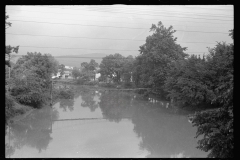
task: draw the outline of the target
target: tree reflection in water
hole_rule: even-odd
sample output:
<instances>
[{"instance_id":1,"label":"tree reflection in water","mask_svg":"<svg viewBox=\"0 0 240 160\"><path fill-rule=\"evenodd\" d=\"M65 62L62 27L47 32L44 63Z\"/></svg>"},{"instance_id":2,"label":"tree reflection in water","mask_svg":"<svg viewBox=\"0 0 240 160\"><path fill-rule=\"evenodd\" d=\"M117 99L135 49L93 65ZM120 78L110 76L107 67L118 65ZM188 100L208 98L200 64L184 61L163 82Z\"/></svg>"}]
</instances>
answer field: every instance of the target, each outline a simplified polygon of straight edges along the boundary
<instances>
[{"instance_id":1,"label":"tree reflection in water","mask_svg":"<svg viewBox=\"0 0 240 160\"><path fill-rule=\"evenodd\" d=\"M60 99L59 102L60 102L60 106L59 107L64 109L62 110L66 112L68 107L69 111L73 111L74 109L73 105L74 107L74 99Z\"/></svg>"},{"instance_id":2,"label":"tree reflection in water","mask_svg":"<svg viewBox=\"0 0 240 160\"><path fill-rule=\"evenodd\" d=\"M18 149L19 149L26 145L32 148L36 148L39 152L46 149L49 143L52 139L50 135L52 131L52 119L57 119L59 114L57 110L53 110L51 107L47 106L39 110L35 110L23 120L10 125L10 134L9 141L10 139L10 144L6 144L6 156L11 156L17 148ZM8 135L9 136L9 133L7 133Z\"/></svg>"},{"instance_id":3,"label":"tree reflection in water","mask_svg":"<svg viewBox=\"0 0 240 160\"><path fill-rule=\"evenodd\" d=\"M95 110L98 106L98 104L94 101L95 91L93 90L88 90L84 92L82 92L81 97L83 102L81 104L82 107L89 107L91 111L92 112L96 111Z\"/></svg>"},{"instance_id":4,"label":"tree reflection in water","mask_svg":"<svg viewBox=\"0 0 240 160\"><path fill-rule=\"evenodd\" d=\"M194 133L191 126L187 123L186 118L187 114L184 112L186 115L180 115L173 111L168 111L174 109L168 109L156 106L146 107L147 104L140 103L136 101L138 106L135 111L132 120L133 125L134 123L134 130L137 135L142 138L142 140L139 145L141 149L146 149L149 151L149 155L146 157L166 157L170 158L172 155L172 153L181 153L183 152L189 154L196 152L195 148L197 144L194 145L195 141L194 137ZM158 110L148 111L152 109L150 108L155 108L158 107Z\"/></svg>"},{"instance_id":5,"label":"tree reflection in water","mask_svg":"<svg viewBox=\"0 0 240 160\"><path fill-rule=\"evenodd\" d=\"M118 122L124 118L129 117L134 125L134 131L138 137L143 140L139 143L139 148L142 150L148 150L150 154L146 157L181 157L179 156L187 157L191 154L195 153L201 155L196 148L197 143L194 138L195 134L195 131L192 127L187 121L187 116L189 112L174 108L175 107L170 106L168 102L154 99L151 102L146 100L141 99L141 96L130 93L118 91L106 91L101 94L100 98L99 107L101 108L103 116L111 121Z\"/></svg>"},{"instance_id":6,"label":"tree reflection in water","mask_svg":"<svg viewBox=\"0 0 240 160\"><path fill-rule=\"evenodd\" d=\"M131 105L132 107L132 103L134 96L134 94L131 94L127 92L115 91L102 91L101 94L100 98L99 107L101 108L103 116L109 120L112 121L116 122L120 122L122 118L124 118L131 117L132 113L130 110Z\"/></svg>"}]
</instances>

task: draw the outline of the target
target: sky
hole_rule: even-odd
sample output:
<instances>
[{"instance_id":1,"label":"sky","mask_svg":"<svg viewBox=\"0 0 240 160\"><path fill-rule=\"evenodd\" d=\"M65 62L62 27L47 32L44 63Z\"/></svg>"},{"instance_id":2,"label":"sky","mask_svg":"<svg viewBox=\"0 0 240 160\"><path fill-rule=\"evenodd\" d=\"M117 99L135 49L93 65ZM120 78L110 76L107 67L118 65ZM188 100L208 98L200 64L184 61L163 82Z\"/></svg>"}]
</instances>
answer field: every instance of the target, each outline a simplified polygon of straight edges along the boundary
<instances>
[{"instance_id":1,"label":"sky","mask_svg":"<svg viewBox=\"0 0 240 160\"><path fill-rule=\"evenodd\" d=\"M152 24L157 24L160 20L165 27L173 26L176 31L173 35L177 38L177 43L184 47L188 48L186 53L191 54L201 55L208 53L208 47L213 48L219 42L233 43L228 31L233 29L233 5L142 5L65 5L57 5L41 6L42 5L29 6L17 5L6 6L6 13L9 17L8 21L12 23L12 26L6 30L6 45L19 46L19 55L24 55L28 52L32 52L49 53L54 56L82 55L91 54L98 55L119 53L125 56L131 55L135 57L139 54L139 46L144 44L147 36L152 35L150 29Z\"/></svg>"}]
</instances>

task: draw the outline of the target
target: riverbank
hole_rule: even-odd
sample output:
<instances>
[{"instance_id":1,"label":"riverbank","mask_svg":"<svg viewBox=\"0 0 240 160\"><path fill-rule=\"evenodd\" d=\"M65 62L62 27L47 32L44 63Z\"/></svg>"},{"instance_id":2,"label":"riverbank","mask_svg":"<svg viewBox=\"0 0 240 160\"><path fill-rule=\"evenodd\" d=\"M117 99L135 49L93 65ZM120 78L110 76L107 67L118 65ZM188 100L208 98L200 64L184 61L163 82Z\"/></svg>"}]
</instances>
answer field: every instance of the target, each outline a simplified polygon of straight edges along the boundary
<instances>
[{"instance_id":1,"label":"riverbank","mask_svg":"<svg viewBox=\"0 0 240 160\"><path fill-rule=\"evenodd\" d=\"M9 116L9 120L8 118L6 124L12 123L16 123L15 122L20 120L24 118L28 115L34 110L35 110L35 109L29 106L23 105L16 102L15 101L15 105L14 103L12 110L12 114L10 118Z\"/></svg>"}]
</instances>

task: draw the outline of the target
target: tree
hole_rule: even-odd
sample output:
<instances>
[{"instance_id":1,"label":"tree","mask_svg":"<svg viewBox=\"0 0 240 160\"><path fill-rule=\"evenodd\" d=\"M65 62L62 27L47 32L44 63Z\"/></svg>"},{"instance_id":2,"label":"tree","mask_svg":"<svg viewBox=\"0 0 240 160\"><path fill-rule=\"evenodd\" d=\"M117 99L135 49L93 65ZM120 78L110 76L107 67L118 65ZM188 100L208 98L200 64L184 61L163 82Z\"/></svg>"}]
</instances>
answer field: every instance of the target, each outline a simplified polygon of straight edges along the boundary
<instances>
[{"instance_id":1,"label":"tree","mask_svg":"<svg viewBox=\"0 0 240 160\"><path fill-rule=\"evenodd\" d=\"M173 62L170 66L167 75L164 86L165 91L168 93L167 96L168 97L176 102L180 102L185 105L187 104L192 106L204 103L208 103L210 104L215 95L213 91L212 84L212 75L215 73L213 72L207 68L206 62L198 58L194 55L192 55L187 59L185 61L185 59Z\"/></svg>"},{"instance_id":2,"label":"tree","mask_svg":"<svg viewBox=\"0 0 240 160\"><path fill-rule=\"evenodd\" d=\"M131 81L132 83L132 74L134 66L134 60L133 56L129 55L131 56L129 56L125 58L121 74L121 77L124 83L125 88L126 87L130 87L132 86Z\"/></svg>"},{"instance_id":3,"label":"tree","mask_svg":"<svg viewBox=\"0 0 240 160\"><path fill-rule=\"evenodd\" d=\"M113 56L111 53L111 55L104 57L99 67L100 67L100 71L98 72L102 75L100 76L106 76L111 79L115 82L119 83L121 79L121 76L124 64L125 59L126 58L121 55L122 54L116 53Z\"/></svg>"},{"instance_id":4,"label":"tree","mask_svg":"<svg viewBox=\"0 0 240 160\"><path fill-rule=\"evenodd\" d=\"M60 64L59 66L60 72L61 77L64 73L65 69L65 65L64 64Z\"/></svg>"},{"instance_id":5,"label":"tree","mask_svg":"<svg viewBox=\"0 0 240 160\"><path fill-rule=\"evenodd\" d=\"M74 67L72 73L72 74L75 79L80 76L80 72L78 68Z\"/></svg>"},{"instance_id":6,"label":"tree","mask_svg":"<svg viewBox=\"0 0 240 160\"><path fill-rule=\"evenodd\" d=\"M5 63L5 64L9 66L10 68L10 61L11 55L10 54L14 52L17 53L18 53L19 46L13 47L9 45L5 47L5 55L6 57L7 55L7 60L5 56ZM6 29L10 27L11 27L11 23L6 21L8 20L7 19L10 17L7 15L5 15L5 29Z\"/></svg>"},{"instance_id":7,"label":"tree","mask_svg":"<svg viewBox=\"0 0 240 160\"><path fill-rule=\"evenodd\" d=\"M88 63L86 62L82 62L81 65L81 67L86 68L84 69L88 70Z\"/></svg>"},{"instance_id":8,"label":"tree","mask_svg":"<svg viewBox=\"0 0 240 160\"><path fill-rule=\"evenodd\" d=\"M141 72L138 71L138 76L140 84L144 87L150 87L154 88L157 92L163 91L163 87L167 72L169 64L176 60L183 59L188 55L183 52L188 48L183 48L178 44L176 42L177 38L174 38L173 33L175 33L175 31L171 25L168 29L164 27L161 21L156 26L154 23L150 29L153 33L152 35L147 37L146 39L146 43L141 46L140 47L140 53L139 57L137 61L139 64L135 66L141 70Z\"/></svg>"},{"instance_id":9,"label":"tree","mask_svg":"<svg viewBox=\"0 0 240 160\"><path fill-rule=\"evenodd\" d=\"M94 61L96 60L91 59L91 60L88 65L88 69L92 71L97 70L95 69L99 66L97 62Z\"/></svg>"},{"instance_id":10,"label":"tree","mask_svg":"<svg viewBox=\"0 0 240 160\"><path fill-rule=\"evenodd\" d=\"M4 122L7 122L7 119L11 116L13 115L13 108L15 101L15 99L10 95L9 91L9 87L11 82L10 83L11 66L11 53L16 52L14 53L18 53L19 46L15 47L8 45L9 46L5 46L5 75L8 75L5 78L6 82L5 85L5 100L6 102L5 107L6 121ZM6 21L10 17L7 15L5 15L5 29L11 27L11 23ZM6 69L6 66L8 66L8 69Z\"/></svg>"},{"instance_id":11,"label":"tree","mask_svg":"<svg viewBox=\"0 0 240 160\"><path fill-rule=\"evenodd\" d=\"M86 76L89 76L89 79L94 79L95 82L95 80L96 68L98 67L98 63L96 62L94 61L96 60L91 59L91 61L89 63L85 62L81 63L81 67L83 68L82 71L82 73L85 77L86 79Z\"/></svg>"},{"instance_id":12,"label":"tree","mask_svg":"<svg viewBox=\"0 0 240 160\"><path fill-rule=\"evenodd\" d=\"M88 65L88 69L90 73L91 76L94 80L95 81L96 68L99 66L97 62L94 61L96 60L91 59L91 60Z\"/></svg>"},{"instance_id":13,"label":"tree","mask_svg":"<svg viewBox=\"0 0 240 160\"><path fill-rule=\"evenodd\" d=\"M41 53L27 53L27 55L25 55L18 59L13 69L11 81L11 95L15 97L20 103L25 104L32 105L36 107L40 105L48 99L49 88L51 87L52 74L57 72L58 67L58 63L51 55L47 54L42 55Z\"/></svg>"},{"instance_id":14,"label":"tree","mask_svg":"<svg viewBox=\"0 0 240 160\"><path fill-rule=\"evenodd\" d=\"M205 151L210 151L208 157L221 158L233 158L234 141L233 130L233 55L234 53L233 48L234 44L227 45L224 43L218 43L214 49L210 49L210 53L207 58L209 69L215 71L215 81L213 82L215 86L214 91L216 95L212 102L218 104L219 108L215 110L208 111L202 112L198 112L193 115L192 120L193 126L198 126L196 137L200 135L205 135L202 139L198 141L198 148ZM232 40L233 38L233 31L229 31L232 33Z\"/></svg>"}]
</instances>

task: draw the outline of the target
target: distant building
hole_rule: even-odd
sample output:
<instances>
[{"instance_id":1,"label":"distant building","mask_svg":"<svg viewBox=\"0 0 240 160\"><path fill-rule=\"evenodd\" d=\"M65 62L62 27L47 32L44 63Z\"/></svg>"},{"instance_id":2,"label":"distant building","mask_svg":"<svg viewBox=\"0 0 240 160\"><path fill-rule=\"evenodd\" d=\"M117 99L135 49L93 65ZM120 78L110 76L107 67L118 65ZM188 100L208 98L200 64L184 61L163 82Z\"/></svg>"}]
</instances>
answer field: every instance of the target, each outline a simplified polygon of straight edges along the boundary
<instances>
[{"instance_id":1,"label":"distant building","mask_svg":"<svg viewBox=\"0 0 240 160\"><path fill-rule=\"evenodd\" d=\"M70 71L66 71L68 70L64 71L64 75L63 73L62 78L67 78L72 79L72 72Z\"/></svg>"},{"instance_id":2,"label":"distant building","mask_svg":"<svg viewBox=\"0 0 240 160\"><path fill-rule=\"evenodd\" d=\"M52 74L52 78L59 78L61 74L60 73L59 71L56 75Z\"/></svg>"},{"instance_id":3,"label":"distant building","mask_svg":"<svg viewBox=\"0 0 240 160\"><path fill-rule=\"evenodd\" d=\"M100 73L96 73L95 75L95 79L97 79L102 75Z\"/></svg>"},{"instance_id":4,"label":"distant building","mask_svg":"<svg viewBox=\"0 0 240 160\"><path fill-rule=\"evenodd\" d=\"M65 69L73 69L73 67L69 66L65 66Z\"/></svg>"}]
</instances>

